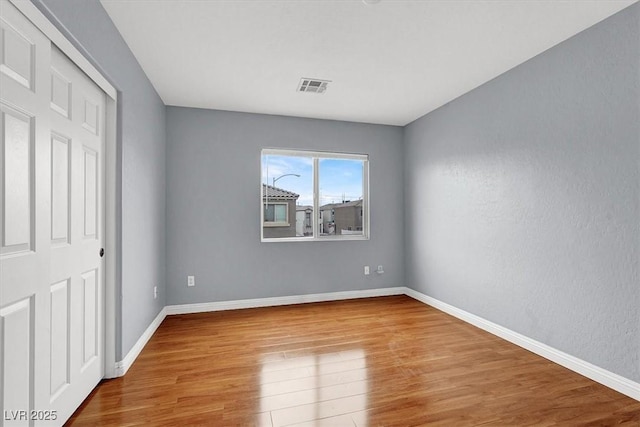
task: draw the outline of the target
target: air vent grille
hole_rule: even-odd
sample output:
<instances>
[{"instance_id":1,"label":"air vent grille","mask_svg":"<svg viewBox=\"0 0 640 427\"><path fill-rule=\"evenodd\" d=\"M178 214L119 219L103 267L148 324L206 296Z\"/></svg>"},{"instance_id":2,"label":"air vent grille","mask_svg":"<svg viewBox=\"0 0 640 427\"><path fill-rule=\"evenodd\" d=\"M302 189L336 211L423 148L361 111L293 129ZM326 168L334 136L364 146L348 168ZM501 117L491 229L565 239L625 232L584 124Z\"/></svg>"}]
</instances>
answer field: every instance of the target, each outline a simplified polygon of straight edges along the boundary
<instances>
[{"instance_id":1,"label":"air vent grille","mask_svg":"<svg viewBox=\"0 0 640 427\"><path fill-rule=\"evenodd\" d=\"M302 78L298 87L298 91L301 92L314 93L321 94L325 92L330 82L329 80L323 80L306 78Z\"/></svg>"}]
</instances>

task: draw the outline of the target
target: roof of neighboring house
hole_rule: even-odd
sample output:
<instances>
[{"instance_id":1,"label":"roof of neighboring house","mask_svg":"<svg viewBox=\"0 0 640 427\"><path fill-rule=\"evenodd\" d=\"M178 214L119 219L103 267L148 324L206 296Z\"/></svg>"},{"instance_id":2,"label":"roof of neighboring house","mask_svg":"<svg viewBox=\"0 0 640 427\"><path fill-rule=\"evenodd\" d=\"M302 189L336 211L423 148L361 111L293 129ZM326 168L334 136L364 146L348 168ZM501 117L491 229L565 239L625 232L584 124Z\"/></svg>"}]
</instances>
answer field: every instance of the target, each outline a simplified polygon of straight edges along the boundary
<instances>
[{"instance_id":1,"label":"roof of neighboring house","mask_svg":"<svg viewBox=\"0 0 640 427\"><path fill-rule=\"evenodd\" d=\"M312 206L306 205L297 205L296 207L296 211L301 211L312 210L313 208Z\"/></svg>"},{"instance_id":2,"label":"roof of neighboring house","mask_svg":"<svg viewBox=\"0 0 640 427\"><path fill-rule=\"evenodd\" d=\"M271 186L263 183L263 198L267 198L275 200L293 200L298 199L299 195L293 192L276 187Z\"/></svg>"},{"instance_id":3,"label":"roof of neighboring house","mask_svg":"<svg viewBox=\"0 0 640 427\"><path fill-rule=\"evenodd\" d=\"M362 206L362 199L358 199L360 200L351 201L343 203L337 203L327 204L320 207L320 210L334 209L337 208L351 207Z\"/></svg>"}]
</instances>

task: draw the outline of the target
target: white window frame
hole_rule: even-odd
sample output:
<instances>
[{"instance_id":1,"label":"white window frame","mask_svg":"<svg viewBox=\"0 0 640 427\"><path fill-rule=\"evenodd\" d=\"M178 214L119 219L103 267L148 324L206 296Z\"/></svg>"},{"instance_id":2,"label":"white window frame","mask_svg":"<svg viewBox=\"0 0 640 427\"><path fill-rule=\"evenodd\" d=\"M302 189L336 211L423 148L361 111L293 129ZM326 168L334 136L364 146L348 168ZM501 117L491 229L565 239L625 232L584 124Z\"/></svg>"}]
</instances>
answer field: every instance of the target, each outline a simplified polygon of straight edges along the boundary
<instances>
[{"instance_id":1,"label":"white window frame","mask_svg":"<svg viewBox=\"0 0 640 427\"><path fill-rule=\"evenodd\" d=\"M298 237L264 238L264 228L273 226L279 223L264 223L264 205L263 182L260 183L261 193L260 223L261 242L310 242L370 240L370 232L369 158L367 154L344 153L316 151L270 148L261 149L260 162L260 176L262 182L262 160L265 155L292 156L312 158L313 162L313 205L312 224L313 236ZM335 159L358 160L363 161L363 193L362 198L363 222L361 235L345 235L319 236L320 223L319 218L320 214L319 185L319 159Z\"/></svg>"}]
</instances>

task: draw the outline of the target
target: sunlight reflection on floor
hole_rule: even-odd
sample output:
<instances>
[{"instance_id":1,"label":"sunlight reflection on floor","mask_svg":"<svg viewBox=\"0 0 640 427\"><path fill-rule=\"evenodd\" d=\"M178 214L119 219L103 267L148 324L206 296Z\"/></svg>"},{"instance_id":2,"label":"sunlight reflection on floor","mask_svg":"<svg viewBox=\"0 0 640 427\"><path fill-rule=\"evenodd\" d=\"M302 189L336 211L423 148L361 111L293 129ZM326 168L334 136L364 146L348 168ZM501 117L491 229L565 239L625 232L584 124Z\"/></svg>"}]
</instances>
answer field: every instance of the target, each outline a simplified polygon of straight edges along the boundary
<instances>
[{"instance_id":1,"label":"sunlight reflection on floor","mask_svg":"<svg viewBox=\"0 0 640 427\"><path fill-rule=\"evenodd\" d=\"M288 358L284 354L276 355L265 355L262 362L260 378L260 400L261 416L259 420L261 425L285 426L337 426L363 427L367 425L368 370L365 352L361 348L337 352Z\"/></svg>"}]
</instances>

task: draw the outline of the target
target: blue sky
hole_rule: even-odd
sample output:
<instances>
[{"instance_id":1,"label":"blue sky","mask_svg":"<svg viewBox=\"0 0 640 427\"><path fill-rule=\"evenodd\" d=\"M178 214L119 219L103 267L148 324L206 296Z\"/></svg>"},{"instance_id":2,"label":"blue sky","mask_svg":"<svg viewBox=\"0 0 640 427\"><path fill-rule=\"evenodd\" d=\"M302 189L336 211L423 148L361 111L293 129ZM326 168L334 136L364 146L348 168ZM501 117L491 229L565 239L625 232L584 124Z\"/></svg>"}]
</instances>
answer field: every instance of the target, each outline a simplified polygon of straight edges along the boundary
<instances>
[{"instance_id":1,"label":"blue sky","mask_svg":"<svg viewBox=\"0 0 640 427\"><path fill-rule=\"evenodd\" d=\"M319 176L320 204L337 203L343 200L356 200L362 198L362 186L363 162L359 160L337 159L319 159ZM274 186L299 194L298 204L305 205L313 205L313 159L306 157L271 155L263 155L262 160L262 182L271 185L273 179L285 174L299 174L300 178L293 176L287 176L277 180Z\"/></svg>"}]
</instances>

